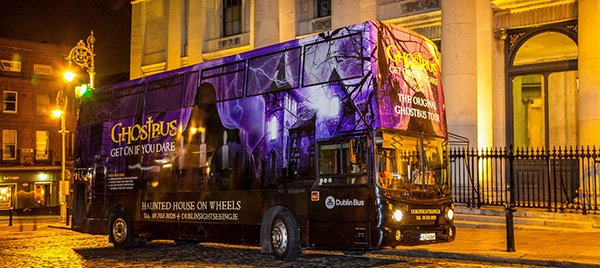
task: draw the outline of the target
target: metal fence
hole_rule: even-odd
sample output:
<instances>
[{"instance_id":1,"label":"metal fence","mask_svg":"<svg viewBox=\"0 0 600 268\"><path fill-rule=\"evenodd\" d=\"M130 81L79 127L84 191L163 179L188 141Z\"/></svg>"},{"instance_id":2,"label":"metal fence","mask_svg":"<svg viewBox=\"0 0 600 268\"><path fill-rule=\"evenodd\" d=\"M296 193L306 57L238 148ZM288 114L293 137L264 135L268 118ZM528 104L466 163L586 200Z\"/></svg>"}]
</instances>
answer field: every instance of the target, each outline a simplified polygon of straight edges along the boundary
<instances>
[{"instance_id":1,"label":"metal fence","mask_svg":"<svg viewBox=\"0 0 600 268\"><path fill-rule=\"evenodd\" d=\"M477 150L468 148L464 147L452 147L450 151L452 188L455 203L461 203L473 207L479 207L483 205L496 205L501 206L510 203L519 207L544 208L550 211L578 211L586 215L589 211L599 212L600 194L600 151L595 148L576 147L544 149L520 148L498 148Z\"/></svg>"}]
</instances>

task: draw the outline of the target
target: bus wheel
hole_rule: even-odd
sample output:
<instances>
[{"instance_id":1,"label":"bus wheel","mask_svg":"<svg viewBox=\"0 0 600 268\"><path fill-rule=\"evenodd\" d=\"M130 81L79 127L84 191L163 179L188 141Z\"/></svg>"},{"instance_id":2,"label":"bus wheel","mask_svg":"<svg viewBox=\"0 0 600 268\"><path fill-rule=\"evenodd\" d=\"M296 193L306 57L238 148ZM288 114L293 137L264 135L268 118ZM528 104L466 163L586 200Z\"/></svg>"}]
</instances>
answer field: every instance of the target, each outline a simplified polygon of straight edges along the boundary
<instances>
[{"instance_id":1,"label":"bus wheel","mask_svg":"<svg viewBox=\"0 0 600 268\"><path fill-rule=\"evenodd\" d=\"M298 225L291 213L282 211L282 212L277 213L273 220L271 227L271 242L273 253L277 259L288 262L296 259L300 253L299 236L299 230Z\"/></svg>"},{"instance_id":2,"label":"bus wheel","mask_svg":"<svg viewBox=\"0 0 600 268\"><path fill-rule=\"evenodd\" d=\"M447 240L449 242L454 241L456 237L456 230L455 226L451 226L448 230L447 233L448 231Z\"/></svg>"},{"instance_id":3,"label":"bus wheel","mask_svg":"<svg viewBox=\"0 0 600 268\"><path fill-rule=\"evenodd\" d=\"M122 212L112 212L109 218L110 219L109 232L109 241L113 243L116 248L130 248L135 247L136 243L136 239L132 235L130 227L130 223L126 214Z\"/></svg>"}]
</instances>

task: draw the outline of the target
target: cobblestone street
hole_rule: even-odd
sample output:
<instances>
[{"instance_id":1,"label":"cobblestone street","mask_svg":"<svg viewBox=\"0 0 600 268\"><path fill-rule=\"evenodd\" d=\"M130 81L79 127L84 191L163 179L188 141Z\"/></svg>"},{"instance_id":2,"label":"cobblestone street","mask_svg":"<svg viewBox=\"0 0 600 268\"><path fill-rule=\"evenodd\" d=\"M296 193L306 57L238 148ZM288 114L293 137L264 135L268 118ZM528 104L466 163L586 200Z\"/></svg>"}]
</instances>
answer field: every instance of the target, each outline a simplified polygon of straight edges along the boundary
<instances>
[{"instance_id":1,"label":"cobblestone street","mask_svg":"<svg viewBox=\"0 0 600 268\"><path fill-rule=\"evenodd\" d=\"M171 241L164 240L151 242L144 247L126 250L116 249L107 240L107 236L84 234L61 228L41 226L34 229L32 225L24 225L21 232L18 226L0 228L0 267L117 267L130 266L143 267L147 266L158 267L201 267L205 266L254 267L447 267L451 266L470 267L489 267L490 263L481 263L439 259L412 258L390 255L379 254L375 251L361 256L352 256L334 251L322 251L306 250L295 262L285 263L277 260L270 254L260 254L258 246L246 246L205 243L197 245L176 245ZM514 265L505 267L523 267Z\"/></svg>"}]
</instances>

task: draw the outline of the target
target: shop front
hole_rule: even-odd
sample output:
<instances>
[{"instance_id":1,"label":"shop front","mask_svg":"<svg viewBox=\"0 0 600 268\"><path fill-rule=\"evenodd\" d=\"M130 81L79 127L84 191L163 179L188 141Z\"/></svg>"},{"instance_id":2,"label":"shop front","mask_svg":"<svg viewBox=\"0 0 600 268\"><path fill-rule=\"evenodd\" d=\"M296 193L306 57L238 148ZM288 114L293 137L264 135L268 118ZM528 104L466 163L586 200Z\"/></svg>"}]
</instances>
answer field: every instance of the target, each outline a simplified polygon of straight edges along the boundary
<instances>
[{"instance_id":1,"label":"shop front","mask_svg":"<svg viewBox=\"0 0 600 268\"><path fill-rule=\"evenodd\" d=\"M7 215L12 207L14 215L24 215L28 214L35 215L58 215L59 211L59 201L60 170L45 170L43 171L0 171L0 215Z\"/></svg>"}]
</instances>

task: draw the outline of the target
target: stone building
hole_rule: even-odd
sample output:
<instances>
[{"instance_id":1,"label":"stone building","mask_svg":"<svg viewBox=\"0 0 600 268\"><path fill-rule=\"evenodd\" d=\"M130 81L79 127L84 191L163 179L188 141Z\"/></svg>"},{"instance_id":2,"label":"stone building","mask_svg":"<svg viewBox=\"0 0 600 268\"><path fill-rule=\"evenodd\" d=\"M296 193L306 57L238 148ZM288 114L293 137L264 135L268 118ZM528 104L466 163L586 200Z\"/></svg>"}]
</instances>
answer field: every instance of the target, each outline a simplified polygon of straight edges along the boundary
<instances>
[{"instance_id":1,"label":"stone building","mask_svg":"<svg viewBox=\"0 0 600 268\"><path fill-rule=\"evenodd\" d=\"M600 36L593 30L600 28L600 2L591 0L334 0L134 0L132 5L131 60L130 71L132 79L230 55L288 40L369 20L380 20L409 28L433 40L440 46L443 60L442 71L449 131L469 138L471 146L481 147L514 145L528 147L564 145L600 145L600 104L600 50L596 49Z\"/></svg>"},{"instance_id":2,"label":"stone building","mask_svg":"<svg viewBox=\"0 0 600 268\"><path fill-rule=\"evenodd\" d=\"M68 66L66 57L70 49L65 46L3 38L0 38L0 93L2 97L2 104L0 112L0 131L2 144L0 158L0 213L6 213L10 207L16 208L17 213L22 213L24 208L32 208L32 213L58 213L59 191L61 176L61 148L62 138L59 130L61 126L60 119L52 119L51 112L57 105L57 95L67 87L62 78L62 74ZM66 122L68 132L66 146L67 159L71 161L67 165L72 167L72 146L74 127L73 106L70 102L67 106ZM73 101L72 96L68 96L68 101Z\"/></svg>"}]
</instances>

